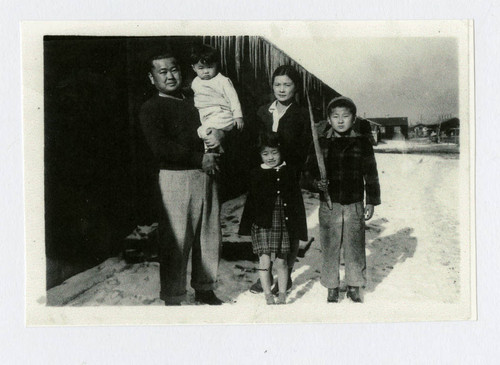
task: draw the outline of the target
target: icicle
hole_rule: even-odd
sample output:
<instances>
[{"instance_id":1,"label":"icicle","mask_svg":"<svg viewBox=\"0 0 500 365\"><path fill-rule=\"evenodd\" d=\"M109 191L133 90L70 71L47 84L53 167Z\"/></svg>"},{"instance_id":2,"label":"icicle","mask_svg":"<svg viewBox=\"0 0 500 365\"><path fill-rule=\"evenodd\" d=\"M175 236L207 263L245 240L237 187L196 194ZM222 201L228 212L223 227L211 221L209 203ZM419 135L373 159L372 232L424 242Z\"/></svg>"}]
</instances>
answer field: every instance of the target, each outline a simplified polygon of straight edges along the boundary
<instances>
[{"instance_id":1,"label":"icicle","mask_svg":"<svg viewBox=\"0 0 500 365\"><path fill-rule=\"evenodd\" d=\"M227 70L228 66L227 61L227 55L230 54L230 38L232 37L224 37L224 53L225 67L225 71L227 75Z\"/></svg>"},{"instance_id":2,"label":"icicle","mask_svg":"<svg viewBox=\"0 0 500 365\"><path fill-rule=\"evenodd\" d=\"M236 73L238 81L240 80L240 76L241 58L241 49L240 51L241 36L236 36L235 41L235 63Z\"/></svg>"},{"instance_id":3,"label":"icicle","mask_svg":"<svg viewBox=\"0 0 500 365\"><path fill-rule=\"evenodd\" d=\"M306 74L307 73L303 73L303 92L305 93L307 89Z\"/></svg>"},{"instance_id":4,"label":"icicle","mask_svg":"<svg viewBox=\"0 0 500 365\"><path fill-rule=\"evenodd\" d=\"M244 60L245 50L245 36L241 36L241 59Z\"/></svg>"},{"instance_id":5,"label":"icicle","mask_svg":"<svg viewBox=\"0 0 500 365\"><path fill-rule=\"evenodd\" d=\"M256 78L257 76L257 52L256 48L257 42L258 41L256 37L253 37L252 40L253 54L253 58L252 62L254 66L254 72Z\"/></svg>"}]
</instances>

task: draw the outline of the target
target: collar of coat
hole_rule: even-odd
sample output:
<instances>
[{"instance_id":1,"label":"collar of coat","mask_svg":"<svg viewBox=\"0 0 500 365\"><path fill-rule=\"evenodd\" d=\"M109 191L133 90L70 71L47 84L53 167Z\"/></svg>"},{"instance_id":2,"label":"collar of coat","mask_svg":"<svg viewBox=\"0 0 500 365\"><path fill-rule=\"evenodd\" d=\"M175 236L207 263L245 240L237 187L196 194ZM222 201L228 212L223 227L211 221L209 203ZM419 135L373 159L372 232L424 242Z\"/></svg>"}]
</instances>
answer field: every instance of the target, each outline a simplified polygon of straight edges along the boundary
<instances>
[{"instance_id":1,"label":"collar of coat","mask_svg":"<svg viewBox=\"0 0 500 365\"><path fill-rule=\"evenodd\" d=\"M292 101L292 102L287 108L285 112L282 117L290 113L300 113L301 109L299 105L294 101ZM273 113L269 110L271 107L276 101L275 99L274 101L266 105L265 111L271 116L272 114Z\"/></svg>"},{"instance_id":2,"label":"collar of coat","mask_svg":"<svg viewBox=\"0 0 500 365\"><path fill-rule=\"evenodd\" d=\"M333 129L327 120L323 120L316 123L316 128L318 132L318 136L321 138L322 137L328 139L335 138L339 138L341 137L336 137L333 133ZM360 132L361 124L360 119L356 119L353 124L349 137L354 137L363 136L364 134Z\"/></svg>"},{"instance_id":3,"label":"collar of coat","mask_svg":"<svg viewBox=\"0 0 500 365\"><path fill-rule=\"evenodd\" d=\"M273 167L271 167L267 165L264 163L261 164L261 168L265 170L276 169L274 170L278 171L284 166L286 166L286 161L283 161L280 165Z\"/></svg>"},{"instance_id":4,"label":"collar of coat","mask_svg":"<svg viewBox=\"0 0 500 365\"><path fill-rule=\"evenodd\" d=\"M330 129L326 131L326 136L324 136L328 139L341 138L346 138L335 135L333 128L330 128ZM354 128L351 128L351 130L348 136L345 137L360 137L361 135L360 133L354 130Z\"/></svg>"}]
</instances>

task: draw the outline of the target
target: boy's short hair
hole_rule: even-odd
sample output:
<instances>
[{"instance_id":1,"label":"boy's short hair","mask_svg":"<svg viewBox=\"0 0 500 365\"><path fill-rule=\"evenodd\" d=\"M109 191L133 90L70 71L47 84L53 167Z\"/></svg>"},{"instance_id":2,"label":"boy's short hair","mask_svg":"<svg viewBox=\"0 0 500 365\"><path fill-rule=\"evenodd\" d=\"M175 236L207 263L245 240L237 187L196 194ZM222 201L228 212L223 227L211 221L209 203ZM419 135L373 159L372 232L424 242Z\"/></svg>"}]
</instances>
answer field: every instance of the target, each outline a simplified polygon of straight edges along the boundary
<instances>
[{"instance_id":1,"label":"boy's short hair","mask_svg":"<svg viewBox=\"0 0 500 365\"><path fill-rule=\"evenodd\" d=\"M209 65L210 64L216 63L218 64L220 60L220 56L218 51L214 47L204 44L200 45L196 45L192 47L190 58L190 64L193 65L197 64L199 62Z\"/></svg>"},{"instance_id":2,"label":"boy's short hair","mask_svg":"<svg viewBox=\"0 0 500 365\"><path fill-rule=\"evenodd\" d=\"M278 133L274 132L267 132L265 133L261 133L259 137L257 148L259 153L266 147L276 148L280 151L280 138Z\"/></svg>"},{"instance_id":3,"label":"boy's short hair","mask_svg":"<svg viewBox=\"0 0 500 365\"><path fill-rule=\"evenodd\" d=\"M331 111L335 108L338 107L342 107L347 108L351 112L353 116L356 116L357 110L357 108L355 104L352 99L343 96L339 96L331 100L327 106L327 115L330 115Z\"/></svg>"}]
</instances>

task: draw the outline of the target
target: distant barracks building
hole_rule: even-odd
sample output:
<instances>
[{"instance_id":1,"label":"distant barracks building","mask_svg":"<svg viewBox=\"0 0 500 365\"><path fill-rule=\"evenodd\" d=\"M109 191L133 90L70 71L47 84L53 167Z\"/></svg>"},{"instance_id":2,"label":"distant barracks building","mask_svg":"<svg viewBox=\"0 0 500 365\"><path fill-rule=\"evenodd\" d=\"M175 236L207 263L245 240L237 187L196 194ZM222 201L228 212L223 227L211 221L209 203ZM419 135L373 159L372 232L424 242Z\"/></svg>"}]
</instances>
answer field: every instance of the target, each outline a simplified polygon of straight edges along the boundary
<instances>
[{"instance_id":1,"label":"distant barracks building","mask_svg":"<svg viewBox=\"0 0 500 365\"><path fill-rule=\"evenodd\" d=\"M386 118L366 118L372 123L372 127L376 125L380 130L379 139L394 140L392 139L399 140L404 139L408 139L408 117L388 117Z\"/></svg>"}]
</instances>

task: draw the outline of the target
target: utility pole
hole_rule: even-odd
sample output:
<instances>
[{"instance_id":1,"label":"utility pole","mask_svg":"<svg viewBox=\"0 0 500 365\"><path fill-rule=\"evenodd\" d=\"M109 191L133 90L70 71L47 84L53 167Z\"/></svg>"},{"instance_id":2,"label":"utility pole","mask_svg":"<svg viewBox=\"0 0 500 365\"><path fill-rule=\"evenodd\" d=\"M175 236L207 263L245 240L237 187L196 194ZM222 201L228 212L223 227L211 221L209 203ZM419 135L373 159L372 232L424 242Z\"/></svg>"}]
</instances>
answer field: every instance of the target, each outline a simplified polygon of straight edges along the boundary
<instances>
[{"instance_id":1,"label":"utility pole","mask_svg":"<svg viewBox=\"0 0 500 365\"><path fill-rule=\"evenodd\" d=\"M437 143L441 143L441 126L443 119L443 115L440 115L439 120L437 135Z\"/></svg>"}]
</instances>

